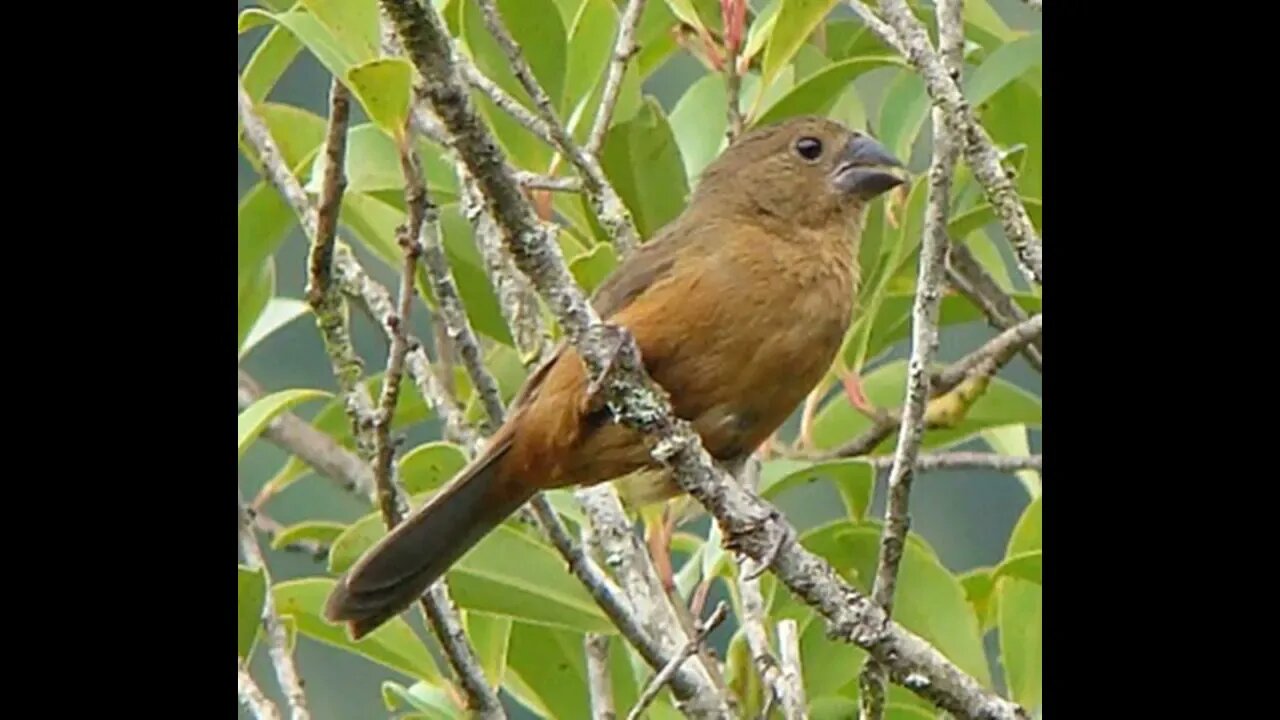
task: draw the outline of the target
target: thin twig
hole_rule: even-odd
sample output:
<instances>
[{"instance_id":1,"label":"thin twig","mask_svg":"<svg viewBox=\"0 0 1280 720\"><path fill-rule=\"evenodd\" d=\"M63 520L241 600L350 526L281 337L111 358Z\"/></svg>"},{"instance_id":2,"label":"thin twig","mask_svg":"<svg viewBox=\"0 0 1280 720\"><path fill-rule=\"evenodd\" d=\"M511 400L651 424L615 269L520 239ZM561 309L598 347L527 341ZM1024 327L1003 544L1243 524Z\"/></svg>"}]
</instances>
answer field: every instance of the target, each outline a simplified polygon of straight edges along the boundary
<instances>
[{"instance_id":1,"label":"thin twig","mask_svg":"<svg viewBox=\"0 0 1280 720\"><path fill-rule=\"evenodd\" d=\"M257 720L282 720L277 708L267 697L253 679L243 661L238 662L238 691L241 702L251 711Z\"/></svg>"},{"instance_id":2,"label":"thin twig","mask_svg":"<svg viewBox=\"0 0 1280 720\"><path fill-rule=\"evenodd\" d=\"M609 636L588 632L584 637L584 652L586 657L591 713L592 720L615 720L616 716L613 700L609 661Z\"/></svg>"},{"instance_id":3,"label":"thin twig","mask_svg":"<svg viewBox=\"0 0 1280 720\"><path fill-rule=\"evenodd\" d=\"M602 93L601 102L584 148L588 155L599 156L618 98L627 63L638 50L634 38L645 4L645 0L630 0L619 21L618 32L613 52L613 56L607 73Z\"/></svg>"},{"instance_id":4,"label":"thin twig","mask_svg":"<svg viewBox=\"0 0 1280 720\"><path fill-rule=\"evenodd\" d=\"M955 452L920 453L917 457L915 472L919 473L948 470L988 470L1000 472L1016 472L1024 470L1042 471L1042 455L1036 454L1025 456L1011 456L985 452L953 451ZM879 470L888 470L892 463L892 457L870 458L870 462Z\"/></svg>"},{"instance_id":5,"label":"thin twig","mask_svg":"<svg viewBox=\"0 0 1280 720\"><path fill-rule=\"evenodd\" d=\"M784 619L778 623L777 630L782 667L782 684L785 690L781 695L781 703L785 720L805 720L807 716L807 704L802 671L797 622L793 619Z\"/></svg>"},{"instance_id":6,"label":"thin twig","mask_svg":"<svg viewBox=\"0 0 1280 720\"><path fill-rule=\"evenodd\" d=\"M529 189L536 189L560 192L580 192L583 186L580 179L573 177L557 177L542 175L516 169L515 174L517 182L522 186Z\"/></svg>"},{"instance_id":7,"label":"thin twig","mask_svg":"<svg viewBox=\"0 0 1280 720\"><path fill-rule=\"evenodd\" d=\"M732 144L743 131L744 121L740 107L741 74L739 64L739 53L742 47L745 33L746 0L721 0L721 10L727 56L725 68L727 123L726 134L728 144Z\"/></svg>"},{"instance_id":8,"label":"thin twig","mask_svg":"<svg viewBox=\"0 0 1280 720\"><path fill-rule=\"evenodd\" d=\"M1013 246L1021 268L1030 281L1042 285L1042 243L989 135L980 123L965 97L951 68L933 49L926 30L910 9L906 0L882 0L879 4L897 39L889 43L903 52L904 56L923 78L927 91L935 106L945 114L945 124L954 134L963 151L966 162L1000 220L1006 236ZM873 27L872 31L879 34L884 30ZM850 0L851 6L862 5L854 0Z\"/></svg>"},{"instance_id":9,"label":"thin twig","mask_svg":"<svg viewBox=\"0 0 1280 720\"><path fill-rule=\"evenodd\" d=\"M634 343L627 333L605 327L571 277L554 237L537 218L507 166L501 150L475 112L456 64L457 50L436 8L410 0L379 0L389 13L412 61L425 80L424 93L451 136L452 144L481 189L516 265L532 282L583 359L586 371L614 409L618 421L650 437L653 458L672 469L676 481L718 520L729 548L744 552L770 568L781 582L829 621L832 636L850 641L887 664L892 679L946 711L963 718L1026 718L1026 711L982 686L921 638L889 620L879 608L841 578L830 565L797 543L798 534L775 508L743 488L716 467L688 422L674 418L670 403L644 370Z\"/></svg>"},{"instance_id":10,"label":"thin twig","mask_svg":"<svg viewBox=\"0 0 1280 720\"><path fill-rule=\"evenodd\" d=\"M276 611L269 586L264 596L262 622L266 642L279 685L285 696L289 708L291 720L309 720L310 716L301 678L289 649L286 629ZM242 494L239 499L239 532L241 549L248 567L266 572L265 562L252 528L252 524L246 512Z\"/></svg>"},{"instance_id":11,"label":"thin twig","mask_svg":"<svg viewBox=\"0 0 1280 720\"><path fill-rule=\"evenodd\" d=\"M909 497L917 459L925 428L926 404L930 397L931 365L936 352L939 338L938 323L948 241L946 224L949 216L951 183L958 152L952 130L942 109L935 106L932 113L934 141L917 284L912 314L912 337L906 394L897 445L889 474L886 506L871 600L881 606L888 617L892 611L898 574L910 526ZM883 717L887 675L883 665L869 657L859 677L860 717L864 720L879 720ZM942 48L963 49L963 31L960 0L937 0L936 9Z\"/></svg>"},{"instance_id":12,"label":"thin twig","mask_svg":"<svg viewBox=\"0 0 1280 720\"><path fill-rule=\"evenodd\" d=\"M664 685L668 683L680 665L691 656L697 653L706 636L723 620L727 612L727 606L722 600L705 622L700 623L695 635L678 654L651 679L636 704L628 714L627 720L637 720L643 712L657 697Z\"/></svg>"},{"instance_id":13,"label":"thin twig","mask_svg":"<svg viewBox=\"0 0 1280 720\"><path fill-rule=\"evenodd\" d=\"M978 349L934 375L930 381L933 397L930 406L938 409L935 420L946 419L942 410L954 405L966 408L985 390L986 382L1034 337L1039 335L1042 325L1042 315L1038 315L999 334ZM812 459L828 459L838 457L854 457L869 454L900 426L901 413L884 413L875 419L870 427L851 440L832 450L808 454ZM926 420L933 413L927 411Z\"/></svg>"},{"instance_id":14,"label":"thin twig","mask_svg":"<svg viewBox=\"0 0 1280 720\"><path fill-rule=\"evenodd\" d=\"M267 440L296 456L318 473L339 483L343 489L358 493L367 498L373 497L375 491L372 471L368 463L336 442L332 437L317 429L291 412L286 411L278 415L264 430L263 435ZM264 395L264 391L256 380L242 369L238 371L238 405L242 410ZM253 502L254 507L261 508L269 496L260 494Z\"/></svg>"},{"instance_id":15,"label":"thin twig","mask_svg":"<svg viewBox=\"0 0 1280 720\"><path fill-rule=\"evenodd\" d=\"M761 581L759 575L748 570L749 557L743 555L739 560L737 579L743 612L741 622L754 665L761 679L769 702L776 700L780 702L786 690L780 664L771 651L765 620L765 603L760 585ZM744 486L754 491L758 490L760 475L760 462L754 455L743 465L739 480Z\"/></svg>"},{"instance_id":16,"label":"thin twig","mask_svg":"<svg viewBox=\"0 0 1280 720\"><path fill-rule=\"evenodd\" d=\"M981 310L995 328L1005 330L1027 319L1027 313L1005 293L965 244L952 242L948 254L947 271L949 284ZM1042 372L1042 349L1038 338L1020 350L1030 365L1038 372Z\"/></svg>"},{"instance_id":17,"label":"thin twig","mask_svg":"<svg viewBox=\"0 0 1280 720\"><path fill-rule=\"evenodd\" d=\"M513 73L532 99L556 146L582 174L584 189L603 227L616 246L620 256L625 256L639 244L639 236L629 211L616 191L606 177L597 159L575 143L557 117L551 99L537 81L518 45L507 30L497 9L495 0L478 0L486 26L510 62Z\"/></svg>"}]
</instances>

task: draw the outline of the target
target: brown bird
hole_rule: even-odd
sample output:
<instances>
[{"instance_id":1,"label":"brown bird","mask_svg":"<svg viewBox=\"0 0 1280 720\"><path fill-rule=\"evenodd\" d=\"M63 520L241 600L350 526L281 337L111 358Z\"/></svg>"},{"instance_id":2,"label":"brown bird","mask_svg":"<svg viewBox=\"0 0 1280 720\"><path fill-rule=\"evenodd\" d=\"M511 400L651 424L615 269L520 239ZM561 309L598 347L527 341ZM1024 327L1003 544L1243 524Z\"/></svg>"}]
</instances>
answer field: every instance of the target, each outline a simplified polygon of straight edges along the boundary
<instances>
[{"instance_id":1,"label":"brown bird","mask_svg":"<svg viewBox=\"0 0 1280 720\"><path fill-rule=\"evenodd\" d=\"M686 210L622 262L591 300L602 319L627 328L638 344L648 374L669 393L676 414L692 423L712 457L729 463L752 452L781 425L829 369L849 325L858 272L855 261L866 203L903 182L900 163L877 141L823 118L802 116L744 134L706 168ZM407 608L476 543L541 490L621 479L620 488L631 506L659 502L682 493L669 472L652 458L641 434L611 420L608 409L594 409L587 396L589 377L575 348L563 343L549 360L534 370L512 403L508 418L486 447L450 484L380 541L339 579L324 609L329 622L346 622L353 639L361 638Z\"/></svg>"}]
</instances>

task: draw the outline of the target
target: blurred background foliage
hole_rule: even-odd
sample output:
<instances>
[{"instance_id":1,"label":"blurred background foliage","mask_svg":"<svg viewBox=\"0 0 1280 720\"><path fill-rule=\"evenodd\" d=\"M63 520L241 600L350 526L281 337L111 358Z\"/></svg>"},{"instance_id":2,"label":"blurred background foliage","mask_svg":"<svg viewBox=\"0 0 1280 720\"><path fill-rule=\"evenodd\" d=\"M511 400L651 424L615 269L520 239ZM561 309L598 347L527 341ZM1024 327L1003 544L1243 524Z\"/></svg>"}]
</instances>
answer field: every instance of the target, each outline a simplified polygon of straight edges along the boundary
<instances>
[{"instance_id":1,"label":"blurred background foliage","mask_svg":"<svg viewBox=\"0 0 1280 720\"><path fill-rule=\"evenodd\" d=\"M895 616L981 679L1033 708L1039 702L1039 585L1010 575L993 590L990 571L1012 555L1039 548L1038 478L1034 472L939 471L918 476L912 495L913 532L923 544L906 558ZM864 27L842 2L752 1L746 52L755 54L741 94L749 125L814 111L870 131L921 174L930 158L929 102L919 77ZM602 155L603 164L645 238L678 213L700 171L722 148L726 121L724 77L708 69L697 26L718 38L720 19L717 0L648 0L637 39L642 49L631 65ZM307 242L294 217L241 153L238 160L241 365L269 391L294 388L337 389L327 357L304 300ZM375 0L241 3L238 61L242 78L304 183L314 182L313 161L322 138L331 70L351 67L359 49L325 41L325 21L376 12ZM965 90L1010 166L1034 220L1039 223L1041 139L1040 15L1017 0L966 0ZM871 212L862 251L864 318L842 356L843 367L860 368L865 391L875 406L900 406L925 185L919 176L897 217L887 217L883 201ZM498 5L531 64L580 142L591 125L622 4L609 0L502 0ZM408 636L351 653L337 631L296 616L296 655L315 720L385 717L411 708L395 694L449 670ZM765 465L765 486L809 544L865 589L873 573L884 488L862 464L814 472L823 482L804 483L803 462L774 459ZM505 673L504 698L512 717L587 717L580 632L601 620L590 601L529 609L512 624L508 643L492 643L488 667ZM355 101L341 230L373 278L396 287L394 226L403 220L402 182L393 144ZM290 483L265 506L272 519L329 538L372 511L367 502L338 488L267 442L258 440L242 456L239 482L245 497L252 498L270 481ZM523 377L466 222L458 212L457 189L447 157L423 142L431 193L441 208L446 249L473 323L485 342L507 398ZM1017 356L957 428L927 434L924 449L971 449L1023 454L1040 450L1040 376ZM821 622L765 579L771 617L800 619L807 690L815 717L849 717L862 651L824 639ZM1039 290L1027 286L977 187L961 163L952 204L952 229L1026 310L1039 310ZM318 603L325 589L304 579L333 576L378 534L348 533L328 560L275 549L261 539L278 601L290 609ZM613 267L613 252L579 195L555 194L565 255L589 290ZM517 97L527 99L479 18L474 0L433 0L480 69ZM979 312L958 296L945 298L939 363L956 360L994 335ZM478 103L514 165L547 174L555 153L483 98ZM476 575L453 581L458 605L492 611L468 613L474 631L501 635L509 588ZM834 382L815 419L814 442L832 448L868 426ZM516 532L502 541L526 547L512 573L555 585L575 583L537 537ZM440 426L408 383L403 400L405 452L440 439ZM386 339L360 312L353 312L353 337L370 377L386 365ZM342 436L344 424L331 400L298 404L294 412ZM738 628L732 616L711 638L721 656L730 655L730 675L754 672L729 645ZM615 672L619 712L624 714L649 673L639 665L637 673ZM432 444L413 460L445 479L454 459L451 449ZM272 698L283 701L260 641L252 654L251 672ZM912 695L893 691L900 717L933 717ZM682 558L709 532L706 517L686 526ZM413 312L412 332L427 344L433 336L425 311ZM925 1L914 5L920 20L933 27L933 8ZM429 637L415 612L406 621L420 637ZM727 596L725 580L713 585L710 602ZM662 702L650 717L676 716ZM892 453L896 432L876 453ZM780 437L795 438L795 417Z\"/></svg>"}]
</instances>

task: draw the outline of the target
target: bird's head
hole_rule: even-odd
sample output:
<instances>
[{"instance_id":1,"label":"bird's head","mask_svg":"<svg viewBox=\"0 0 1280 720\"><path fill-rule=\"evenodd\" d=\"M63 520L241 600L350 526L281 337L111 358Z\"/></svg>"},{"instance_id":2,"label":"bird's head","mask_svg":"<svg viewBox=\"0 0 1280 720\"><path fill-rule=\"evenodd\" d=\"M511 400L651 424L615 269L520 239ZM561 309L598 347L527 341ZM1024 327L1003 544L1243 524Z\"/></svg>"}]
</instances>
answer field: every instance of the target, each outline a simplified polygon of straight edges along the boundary
<instances>
[{"instance_id":1,"label":"bird's head","mask_svg":"<svg viewBox=\"0 0 1280 720\"><path fill-rule=\"evenodd\" d=\"M783 222L816 228L858 213L870 201L907 181L902 163L877 141L834 121L814 116L803 116L758 128L740 137L705 169L692 199L693 204L705 203L734 211L770 216Z\"/></svg>"}]
</instances>

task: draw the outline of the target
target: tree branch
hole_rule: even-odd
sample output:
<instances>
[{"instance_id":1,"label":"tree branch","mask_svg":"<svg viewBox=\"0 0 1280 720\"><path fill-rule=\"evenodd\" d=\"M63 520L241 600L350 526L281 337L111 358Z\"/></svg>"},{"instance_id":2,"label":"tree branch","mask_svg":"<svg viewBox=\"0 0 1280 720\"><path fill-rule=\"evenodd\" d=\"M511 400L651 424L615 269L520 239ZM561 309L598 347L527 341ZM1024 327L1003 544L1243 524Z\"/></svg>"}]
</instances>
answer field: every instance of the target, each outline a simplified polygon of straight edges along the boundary
<instances>
[{"instance_id":1,"label":"tree branch","mask_svg":"<svg viewBox=\"0 0 1280 720\"><path fill-rule=\"evenodd\" d=\"M925 29L912 13L905 0L882 0L879 4L889 24L870 20L875 15L858 0L849 0L849 4L876 34L901 53L921 75L934 105L945 113L945 121L962 147L966 161L1000 220L1006 237L1013 246L1021 268L1031 282L1042 284L1042 244L1017 191L1003 166L991 139L976 117L961 89L944 62L933 49Z\"/></svg>"},{"instance_id":2,"label":"tree branch","mask_svg":"<svg viewBox=\"0 0 1280 720\"><path fill-rule=\"evenodd\" d=\"M609 664L609 636L592 633L586 633L584 637L584 650L587 662L588 682L592 720L615 720L616 714L614 707Z\"/></svg>"},{"instance_id":3,"label":"tree branch","mask_svg":"<svg viewBox=\"0 0 1280 720\"><path fill-rule=\"evenodd\" d=\"M673 469L678 483L716 517L730 550L743 551L771 569L784 584L829 619L833 635L853 642L887 665L891 678L944 709L964 718L988 717L997 719L1026 717L1022 709L981 686L923 640L890 621L882 611L840 578L830 565L800 546L794 529L772 507L718 471L688 423L673 418L669 401L643 370L634 342L624 330L605 328L569 274L554 238L532 213L490 133L475 113L453 59L457 54L436 9L411 0L380 0L394 23L409 56L426 81L424 91L486 199L518 268L529 278L552 310L620 422L651 437L653 458Z\"/></svg>"},{"instance_id":4,"label":"tree branch","mask_svg":"<svg viewBox=\"0 0 1280 720\"><path fill-rule=\"evenodd\" d=\"M597 159L577 145L569 135L557 117L551 99L537 81L516 43L502 22L494 0L477 0L489 31L507 56L516 77L532 99L556 146L582 174L583 187L602 225L617 247L620 256L624 256L640 243L639 236L629 211L605 175Z\"/></svg>"},{"instance_id":5,"label":"tree branch","mask_svg":"<svg viewBox=\"0 0 1280 720\"><path fill-rule=\"evenodd\" d=\"M298 457L318 473L337 482L346 490L356 492L367 498L373 497L375 491L371 466L354 453L341 446L331 438L291 412L286 411L279 414L264 430L263 437L279 447ZM242 410L264 395L263 390L254 378L242 369L238 371L238 405ZM270 496L259 495L251 506L259 509Z\"/></svg>"},{"instance_id":6,"label":"tree branch","mask_svg":"<svg viewBox=\"0 0 1280 720\"><path fill-rule=\"evenodd\" d=\"M627 7L619 21L619 27L612 58L606 77L600 105L584 148L586 154L598 157L616 105L627 63L638 50L634 38L646 0L629 0Z\"/></svg>"},{"instance_id":7,"label":"tree branch","mask_svg":"<svg viewBox=\"0 0 1280 720\"><path fill-rule=\"evenodd\" d=\"M278 709L266 696L253 679L243 661L238 662L238 692L242 704L251 711L258 720L280 720L280 715Z\"/></svg>"},{"instance_id":8,"label":"tree branch","mask_svg":"<svg viewBox=\"0 0 1280 720\"><path fill-rule=\"evenodd\" d=\"M627 720L638 720L643 712L656 698L663 686L669 682L681 664L698 651L705 638L725 617L728 607L722 600L707 620L699 625L694 636L678 654L651 679L636 704L628 714Z\"/></svg>"},{"instance_id":9,"label":"tree branch","mask_svg":"<svg viewBox=\"0 0 1280 720\"><path fill-rule=\"evenodd\" d=\"M289 707L291 720L310 720L310 714L302 687L303 683L292 656L289 651L287 633L276 611L269 587L264 596L262 623L269 654L281 689L285 695ZM244 499L242 494L239 499L239 530L241 550L248 567L265 571L265 563L252 528L251 522L246 512ZM248 687L243 677L240 682L242 697L247 692L251 694L255 692L265 700L250 677ZM256 707L266 707L256 702Z\"/></svg>"},{"instance_id":10,"label":"tree branch","mask_svg":"<svg viewBox=\"0 0 1280 720\"><path fill-rule=\"evenodd\" d=\"M919 453L914 471L920 473L943 470L990 470L1002 472L1015 472L1023 470L1042 471L1042 457L1039 453L1027 456L1009 456L992 453L955 451L957 452ZM892 457L878 457L869 459L871 463L881 470L888 469L892 463Z\"/></svg>"},{"instance_id":11,"label":"tree branch","mask_svg":"<svg viewBox=\"0 0 1280 720\"><path fill-rule=\"evenodd\" d=\"M956 143L943 111L935 106L932 114L934 149L929 175L929 184L915 298L913 302L911 351L908 363L908 379L898 441L888 479L887 500L871 599L889 615L892 611L898 573L910 527L909 498L917 457L923 437L926 405L930 395L930 371L939 341L938 322L948 240L946 233L949 214L951 184L957 153ZM869 658L859 676L861 720L882 720L884 709L886 675L882 664ZM963 31L960 0L937 0L936 4L941 46L957 72L963 48ZM956 57L950 57L949 49L955 51Z\"/></svg>"},{"instance_id":12,"label":"tree branch","mask_svg":"<svg viewBox=\"0 0 1280 720\"><path fill-rule=\"evenodd\" d=\"M807 704L803 680L797 622L793 619L783 619L777 625L780 652L782 663L782 675L781 684L785 688L781 695L781 702L785 720L805 720L807 716Z\"/></svg>"}]
</instances>

